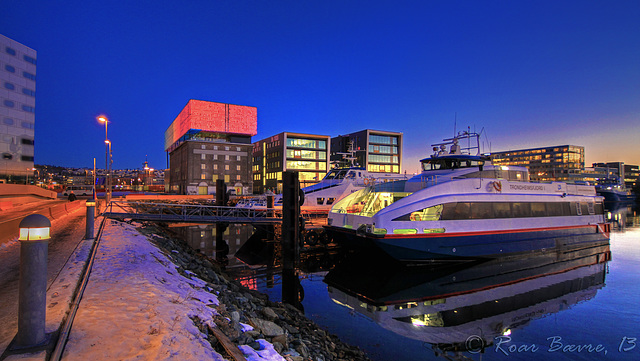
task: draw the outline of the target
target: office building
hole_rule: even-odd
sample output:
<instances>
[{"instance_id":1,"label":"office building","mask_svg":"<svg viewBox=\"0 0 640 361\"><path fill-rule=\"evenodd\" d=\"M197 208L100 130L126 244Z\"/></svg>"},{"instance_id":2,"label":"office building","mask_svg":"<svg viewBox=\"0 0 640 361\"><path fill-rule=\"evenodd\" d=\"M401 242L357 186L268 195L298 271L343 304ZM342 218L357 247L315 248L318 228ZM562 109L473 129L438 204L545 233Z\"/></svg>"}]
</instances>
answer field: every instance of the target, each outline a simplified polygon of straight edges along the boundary
<instances>
[{"instance_id":1,"label":"office building","mask_svg":"<svg viewBox=\"0 0 640 361\"><path fill-rule=\"evenodd\" d=\"M328 171L329 167L330 136L284 132L259 141L253 144L253 181L255 194L261 194L270 191L276 193L282 193L282 172L289 170L297 171L301 187L305 187L319 182Z\"/></svg>"},{"instance_id":2,"label":"office building","mask_svg":"<svg viewBox=\"0 0 640 361\"><path fill-rule=\"evenodd\" d=\"M230 193L240 195L250 193L253 187L252 180L252 151L251 136L257 135L257 108L252 107L197 100L190 100L165 132L165 147L169 160L169 192L180 194L216 194L216 180L223 179Z\"/></svg>"},{"instance_id":3,"label":"office building","mask_svg":"<svg viewBox=\"0 0 640 361\"><path fill-rule=\"evenodd\" d=\"M34 179L35 101L36 79L36 51L0 34L0 173L0 181L11 183L31 183Z\"/></svg>"},{"instance_id":4,"label":"office building","mask_svg":"<svg viewBox=\"0 0 640 361\"><path fill-rule=\"evenodd\" d=\"M345 135L341 135L331 138L331 155L330 160L333 162L338 162L343 158L343 154L348 153L350 144L352 145L354 150L357 164L370 172L387 173L400 173L402 166L402 133L366 129L361 131Z\"/></svg>"},{"instance_id":5,"label":"office building","mask_svg":"<svg viewBox=\"0 0 640 361\"><path fill-rule=\"evenodd\" d=\"M636 187L638 183L639 173L639 166L635 165L629 165L622 162L608 162L604 163L593 163L592 167L604 176L603 178L611 182L615 182L621 185L624 184L625 188L632 189Z\"/></svg>"},{"instance_id":6,"label":"office building","mask_svg":"<svg viewBox=\"0 0 640 361\"><path fill-rule=\"evenodd\" d=\"M493 164L507 166L511 165L528 167L531 181L568 181L583 180L582 171L585 166L585 158L584 147L572 145L562 145L557 146L516 150L492 153L491 157Z\"/></svg>"}]
</instances>

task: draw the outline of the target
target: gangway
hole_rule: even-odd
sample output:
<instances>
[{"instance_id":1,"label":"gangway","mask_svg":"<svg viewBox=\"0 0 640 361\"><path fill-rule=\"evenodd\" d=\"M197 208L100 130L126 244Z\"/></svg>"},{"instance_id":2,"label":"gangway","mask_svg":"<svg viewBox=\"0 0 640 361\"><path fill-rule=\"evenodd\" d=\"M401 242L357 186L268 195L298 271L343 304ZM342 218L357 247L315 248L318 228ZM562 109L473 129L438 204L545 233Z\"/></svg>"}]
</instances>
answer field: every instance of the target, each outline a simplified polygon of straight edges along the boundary
<instances>
[{"instance_id":1,"label":"gangway","mask_svg":"<svg viewBox=\"0 0 640 361\"><path fill-rule=\"evenodd\" d=\"M106 208L103 215L108 218L123 220L126 219L142 221L174 222L197 223L217 223L222 222L236 224L242 223L259 224L273 224L282 222L282 214L281 210L271 209L260 209L240 208L224 206L216 206L196 204L158 203L127 201L111 201Z\"/></svg>"}]
</instances>

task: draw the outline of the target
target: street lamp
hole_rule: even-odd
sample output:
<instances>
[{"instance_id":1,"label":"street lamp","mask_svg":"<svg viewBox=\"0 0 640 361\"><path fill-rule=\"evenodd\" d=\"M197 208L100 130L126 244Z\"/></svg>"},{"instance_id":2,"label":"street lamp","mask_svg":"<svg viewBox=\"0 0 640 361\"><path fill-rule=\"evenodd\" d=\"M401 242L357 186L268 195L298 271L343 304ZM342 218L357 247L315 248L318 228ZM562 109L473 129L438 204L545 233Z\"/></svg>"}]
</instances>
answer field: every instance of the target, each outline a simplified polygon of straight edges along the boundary
<instances>
[{"instance_id":1,"label":"street lamp","mask_svg":"<svg viewBox=\"0 0 640 361\"><path fill-rule=\"evenodd\" d=\"M108 125L109 121L107 117L103 115L97 117L98 121L105 124L105 143L106 147L105 166L105 172L107 173L105 177L105 203L108 204L110 200L111 196L111 178L110 169L111 171L110 156L111 144L108 138Z\"/></svg>"}]
</instances>

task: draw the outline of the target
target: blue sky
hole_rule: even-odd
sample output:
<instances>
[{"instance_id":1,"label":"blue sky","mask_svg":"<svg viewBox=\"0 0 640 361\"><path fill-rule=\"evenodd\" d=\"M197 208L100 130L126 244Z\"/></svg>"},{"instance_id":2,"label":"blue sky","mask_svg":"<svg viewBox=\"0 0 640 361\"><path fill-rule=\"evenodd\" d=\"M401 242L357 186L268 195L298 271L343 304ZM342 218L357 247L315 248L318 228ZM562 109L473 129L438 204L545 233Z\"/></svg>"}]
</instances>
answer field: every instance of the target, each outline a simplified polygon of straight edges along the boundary
<instances>
[{"instance_id":1,"label":"blue sky","mask_svg":"<svg viewBox=\"0 0 640 361\"><path fill-rule=\"evenodd\" d=\"M190 98L252 106L258 108L258 133L254 141L285 131L334 136L368 128L404 132L404 167L409 173L418 170L418 160L427 155L431 144L453 135L455 118L459 128L483 129L493 151L567 144L585 145L587 162L613 161L640 165L640 1L270 1L58 1L0 0L0 33L38 51L36 111L36 163L79 167L104 166L104 127L94 120L101 112L109 116L115 168L140 168L147 156L153 168L166 168L163 133Z\"/></svg>"}]
</instances>

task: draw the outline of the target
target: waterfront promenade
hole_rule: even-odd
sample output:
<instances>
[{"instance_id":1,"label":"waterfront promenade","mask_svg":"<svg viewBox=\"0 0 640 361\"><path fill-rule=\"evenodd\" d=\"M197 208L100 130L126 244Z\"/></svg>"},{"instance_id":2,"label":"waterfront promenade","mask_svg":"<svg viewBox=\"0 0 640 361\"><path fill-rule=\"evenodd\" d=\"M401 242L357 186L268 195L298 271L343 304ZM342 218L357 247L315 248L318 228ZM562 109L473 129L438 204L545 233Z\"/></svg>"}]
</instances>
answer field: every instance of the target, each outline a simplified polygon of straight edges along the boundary
<instances>
[{"instance_id":1,"label":"waterfront promenade","mask_svg":"<svg viewBox=\"0 0 640 361\"><path fill-rule=\"evenodd\" d=\"M155 226L106 220L100 239L92 271L61 358L65 360L106 359L134 359L150 360L176 358L188 360L308 360L322 353L325 360L367 360L366 356L358 349L347 345L324 331L291 306L268 301L265 295L242 287L219 271L213 264L180 241L167 238ZM0 352L3 360L48 360L54 350L56 334L62 327L94 241L84 239L85 217L84 206L52 222L49 258L46 332L54 336L47 348L26 354L5 351L17 332L17 311L19 242L15 240L6 243L0 251L2 270L0 274L0 300L3 306L1 312ZM96 219L96 234L102 218Z\"/></svg>"}]
</instances>

